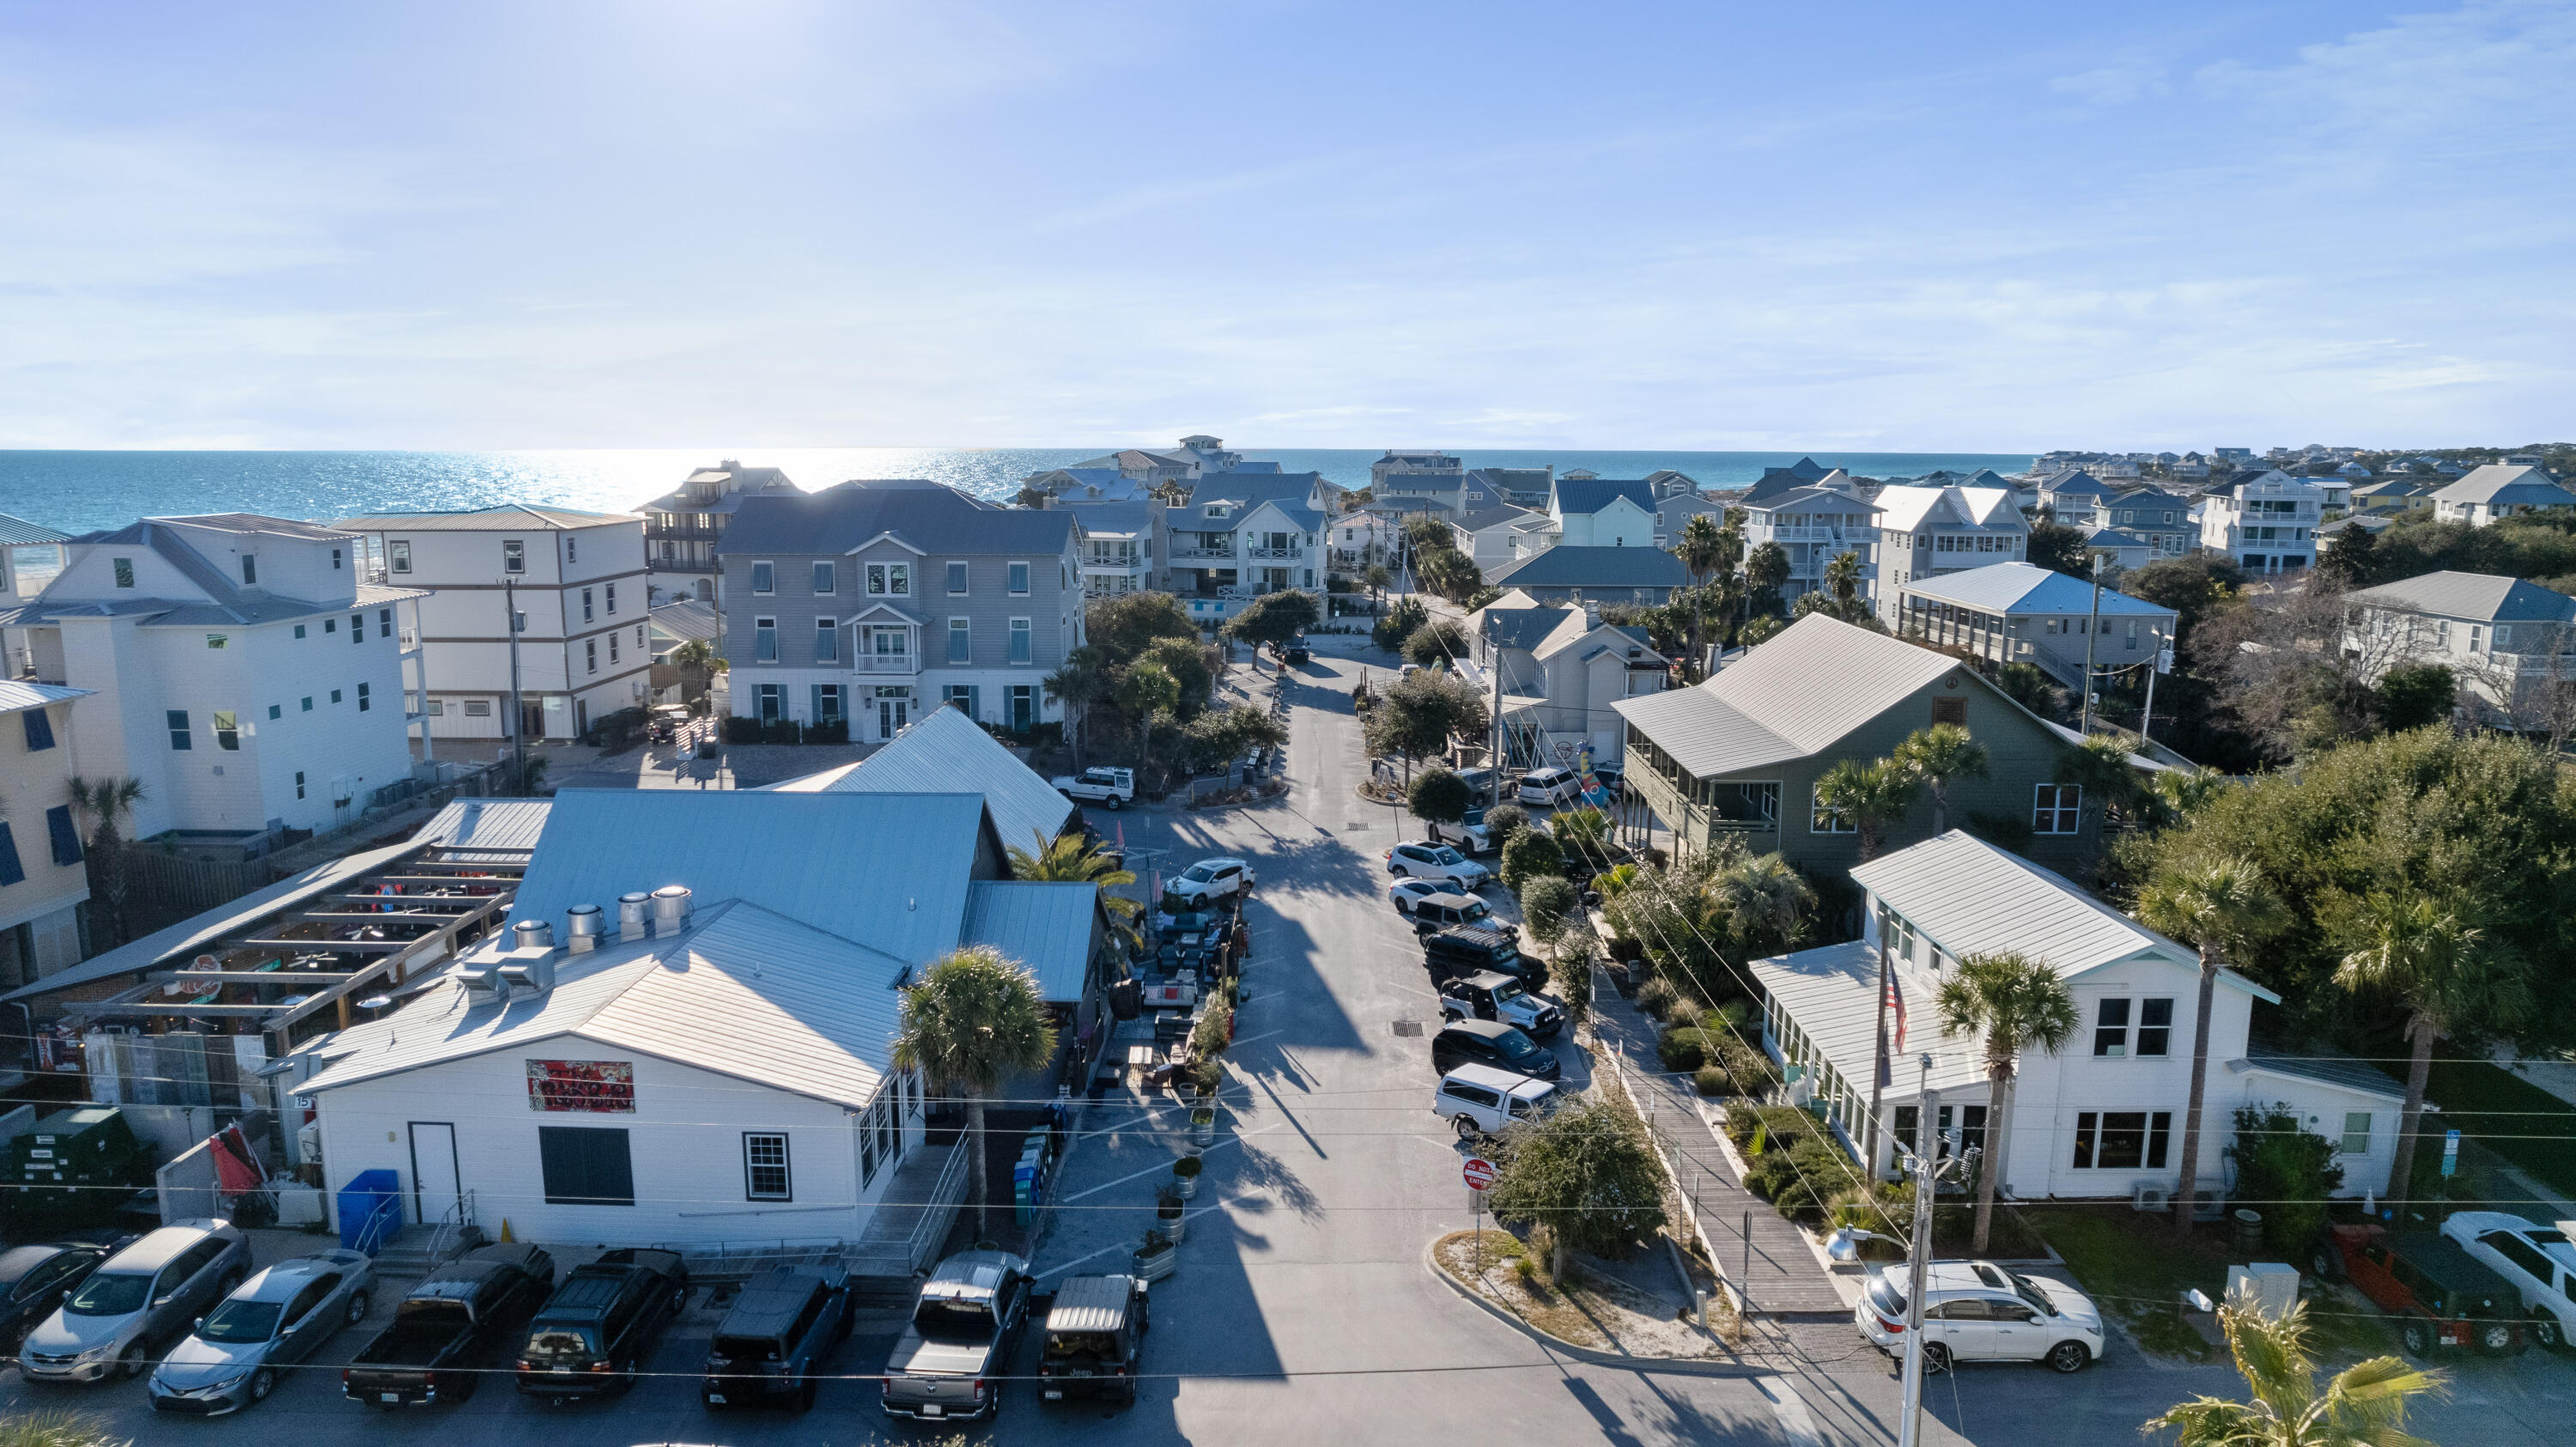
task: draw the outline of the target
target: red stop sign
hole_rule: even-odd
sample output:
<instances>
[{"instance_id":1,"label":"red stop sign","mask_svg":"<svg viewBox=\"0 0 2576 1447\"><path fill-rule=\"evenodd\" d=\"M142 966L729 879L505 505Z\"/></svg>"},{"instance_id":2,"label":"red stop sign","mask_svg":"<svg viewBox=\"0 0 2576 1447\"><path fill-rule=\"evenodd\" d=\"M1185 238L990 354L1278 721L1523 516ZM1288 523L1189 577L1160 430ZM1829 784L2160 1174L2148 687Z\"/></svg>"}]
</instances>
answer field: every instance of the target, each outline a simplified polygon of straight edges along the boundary
<instances>
[{"instance_id":1,"label":"red stop sign","mask_svg":"<svg viewBox=\"0 0 2576 1447\"><path fill-rule=\"evenodd\" d=\"M1481 1158L1470 1158L1463 1163L1463 1174L1466 1185L1473 1190L1482 1191L1490 1187L1496 1176L1496 1168L1491 1162Z\"/></svg>"}]
</instances>

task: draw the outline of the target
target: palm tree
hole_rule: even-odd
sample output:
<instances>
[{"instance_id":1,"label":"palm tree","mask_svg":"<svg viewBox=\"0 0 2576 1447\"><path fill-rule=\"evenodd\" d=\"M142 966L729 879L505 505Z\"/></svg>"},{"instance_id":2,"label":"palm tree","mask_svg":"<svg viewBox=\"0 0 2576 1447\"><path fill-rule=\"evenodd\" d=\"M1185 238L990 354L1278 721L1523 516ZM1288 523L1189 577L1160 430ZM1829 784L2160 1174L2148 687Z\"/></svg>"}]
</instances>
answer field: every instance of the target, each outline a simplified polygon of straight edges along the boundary
<instances>
[{"instance_id":1,"label":"palm tree","mask_svg":"<svg viewBox=\"0 0 2576 1447\"><path fill-rule=\"evenodd\" d=\"M2176 1447L2433 1447L2429 1442L2403 1432L2406 1409L2415 1398L2442 1394L2446 1379L2439 1371L2416 1368L2393 1356L2371 1358L2334 1375L2320 1392L2315 1384L2316 1358L2309 1344L2308 1303L2300 1301L2278 1320L2267 1318L2241 1294L2220 1307L2219 1318L2237 1368L2254 1399L2243 1403L2206 1396L2194 1398L2143 1424L2142 1431L2177 1429Z\"/></svg>"},{"instance_id":2,"label":"palm tree","mask_svg":"<svg viewBox=\"0 0 2576 1447\"><path fill-rule=\"evenodd\" d=\"M1136 720L1139 732L1138 782L1142 784L1149 759L1151 730L1158 716L1167 715L1176 708L1180 697L1180 685L1171 673L1155 662L1144 661L1134 664L1113 682L1112 694L1119 707Z\"/></svg>"},{"instance_id":3,"label":"palm tree","mask_svg":"<svg viewBox=\"0 0 2576 1447\"><path fill-rule=\"evenodd\" d=\"M1934 807L1933 833L1936 837L1947 831L1948 788L1963 779L1987 777L1991 760L1986 747L1975 742L1963 724L1942 723L1917 731L1901 742L1892 753L1894 762L1930 788Z\"/></svg>"},{"instance_id":4,"label":"palm tree","mask_svg":"<svg viewBox=\"0 0 2576 1447\"><path fill-rule=\"evenodd\" d=\"M1861 609L1858 593L1861 576L1861 565L1857 551L1844 551L1834 557L1824 570L1823 578L1833 597L1837 616L1848 623L1857 621L1852 615Z\"/></svg>"},{"instance_id":5,"label":"palm tree","mask_svg":"<svg viewBox=\"0 0 2576 1447\"><path fill-rule=\"evenodd\" d=\"M2061 750L2056 764L2057 782L2079 785L2081 811L2103 820L2111 806L2131 807L2141 791L2138 768L2129 762L2130 750L2124 741L2110 735L2088 735L2080 744Z\"/></svg>"},{"instance_id":6,"label":"palm tree","mask_svg":"<svg viewBox=\"0 0 2576 1447\"><path fill-rule=\"evenodd\" d=\"M1692 516L1683 527L1673 551L1685 565L1694 586L1704 585L1720 566L1723 548L1719 524L1705 513Z\"/></svg>"},{"instance_id":7,"label":"palm tree","mask_svg":"<svg viewBox=\"0 0 2576 1447\"><path fill-rule=\"evenodd\" d=\"M1776 590L1786 583L1791 571L1791 562L1785 550L1777 542L1767 542L1753 549L1747 557L1744 570L1748 591Z\"/></svg>"},{"instance_id":8,"label":"palm tree","mask_svg":"<svg viewBox=\"0 0 2576 1447\"><path fill-rule=\"evenodd\" d=\"M2012 1087L2020 1054L2033 1047L2052 1054L2063 1048L2078 1026L2078 1014L2066 981L2047 963L2011 953L1971 955L1941 985L1935 1002L1946 1038L1983 1032L1986 1070L1990 1081L1985 1157L1977 1169L1978 1193L1972 1254L1982 1256L1987 1250L1997 1184L2003 1175Z\"/></svg>"},{"instance_id":9,"label":"palm tree","mask_svg":"<svg viewBox=\"0 0 2576 1447\"><path fill-rule=\"evenodd\" d=\"M969 1161L979 1238L986 1223L986 1152L984 1105L1006 1075L1038 1070L1053 1057L1057 1031L1031 972L987 945L964 946L932 964L903 992L892 1062L899 1069L920 1071L936 1090L963 1098L967 1107Z\"/></svg>"},{"instance_id":10,"label":"palm tree","mask_svg":"<svg viewBox=\"0 0 2576 1447\"><path fill-rule=\"evenodd\" d=\"M122 822L130 817L134 805L146 797L144 784L133 778L107 777L92 781L74 775L67 782L73 809L91 821L92 829L87 850L89 873L97 899L106 907L93 913L93 924L101 926L97 946L102 949L124 942L128 880L124 869Z\"/></svg>"},{"instance_id":11,"label":"palm tree","mask_svg":"<svg viewBox=\"0 0 2576 1447\"><path fill-rule=\"evenodd\" d=\"M1745 855L1730 863L1711 880L1705 892L1708 906L1724 914L1726 931L1748 954L1767 953L1792 943L1803 929L1806 913L1816 902L1815 890L1799 872L1776 853L1757 856Z\"/></svg>"},{"instance_id":12,"label":"palm tree","mask_svg":"<svg viewBox=\"0 0 2576 1447\"><path fill-rule=\"evenodd\" d=\"M1369 591L1373 602L1382 601L1384 590L1393 583L1393 576L1384 563L1370 563L1362 575L1362 581Z\"/></svg>"},{"instance_id":13,"label":"palm tree","mask_svg":"<svg viewBox=\"0 0 2576 1447\"><path fill-rule=\"evenodd\" d=\"M1585 806L1560 811L1549 821L1549 832L1563 845L1572 850L1578 850L1597 865L1606 859L1611 822L1607 814L1595 807Z\"/></svg>"},{"instance_id":14,"label":"palm tree","mask_svg":"<svg viewBox=\"0 0 2576 1447\"><path fill-rule=\"evenodd\" d=\"M2180 1177L2174 1203L2177 1235L2191 1232L2207 1068L2211 1012L2222 955L2277 933L2288 924L2289 913L2249 860L2223 858L2156 877L2141 890L2136 916L2150 927L2196 946L2200 966L2189 1095L2180 1155Z\"/></svg>"},{"instance_id":15,"label":"palm tree","mask_svg":"<svg viewBox=\"0 0 2576 1447\"><path fill-rule=\"evenodd\" d=\"M2393 1204L2407 1198L2433 1042L2473 1020L2500 1025L2515 1022L2531 1007L2527 984L2477 928L2430 897L2397 891L2373 891L2343 932L2353 948L2343 956L2334 978L2347 991L2394 993L2406 1008L2411 1057L2398 1148L2384 1197Z\"/></svg>"},{"instance_id":16,"label":"palm tree","mask_svg":"<svg viewBox=\"0 0 2576 1447\"><path fill-rule=\"evenodd\" d=\"M1101 902L1115 917L1132 919L1141 912L1142 902L1108 893L1109 888L1134 884L1139 877L1112 854L1077 831L1069 830L1051 841L1033 833L1037 851L1012 846L1007 851L1013 878L1022 881L1088 883L1102 888Z\"/></svg>"},{"instance_id":17,"label":"palm tree","mask_svg":"<svg viewBox=\"0 0 2576 1447\"><path fill-rule=\"evenodd\" d=\"M1077 773L1082 767L1082 745L1090 706L1109 697L1113 686L1104 655L1097 647L1087 645L1070 651L1061 666L1041 680L1045 692L1063 705Z\"/></svg>"},{"instance_id":18,"label":"palm tree","mask_svg":"<svg viewBox=\"0 0 2576 1447\"><path fill-rule=\"evenodd\" d=\"M1817 779L1814 796L1819 807L1841 821L1850 821L1858 835L1860 861L1867 862L1877 856L1888 826L1908 812L1922 784L1917 776L1890 759L1865 763L1848 759L1839 762Z\"/></svg>"}]
</instances>

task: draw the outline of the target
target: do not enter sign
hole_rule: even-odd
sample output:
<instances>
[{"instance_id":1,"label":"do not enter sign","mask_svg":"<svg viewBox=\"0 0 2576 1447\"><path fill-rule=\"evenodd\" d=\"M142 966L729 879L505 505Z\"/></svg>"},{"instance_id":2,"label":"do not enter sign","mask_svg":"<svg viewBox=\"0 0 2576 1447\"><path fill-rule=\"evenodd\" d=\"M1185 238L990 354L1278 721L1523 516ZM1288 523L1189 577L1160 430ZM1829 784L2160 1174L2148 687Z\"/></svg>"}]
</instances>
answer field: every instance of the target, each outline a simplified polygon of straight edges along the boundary
<instances>
[{"instance_id":1,"label":"do not enter sign","mask_svg":"<svg viewBox=\"0 0 2576 1447\"><path fill-rule=\"evenodd\" d=\"M1489 1161L1481 1158L1470 1158L1463 1163L1463 1174L1465 1183L1470 1189L1482 1192L1491 1186L1497 1174L1495 1166Z\"/></svg>"}]
</instances>

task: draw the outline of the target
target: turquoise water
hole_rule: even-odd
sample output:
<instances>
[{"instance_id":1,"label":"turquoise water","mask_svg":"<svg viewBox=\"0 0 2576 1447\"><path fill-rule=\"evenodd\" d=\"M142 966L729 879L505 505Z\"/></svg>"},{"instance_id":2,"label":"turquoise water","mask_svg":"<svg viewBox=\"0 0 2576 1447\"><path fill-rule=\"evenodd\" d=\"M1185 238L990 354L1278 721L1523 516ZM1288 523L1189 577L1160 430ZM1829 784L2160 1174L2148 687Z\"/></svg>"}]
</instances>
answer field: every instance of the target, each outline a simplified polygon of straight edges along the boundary
<instances>
[{"instance_id":1,"label":"turquoise water","mask_svg":"<svg viewBox=\"0 0 2576 1447\"><path fill-rule=\"evenodd\" d=\"M748 465L775 465L808 489L851 478L919 477L944 482L986 497L1007 497L1028 473L1102 455L1105 446L1061 449L892 448L451 452L0 451L0 511L72 533L116 527L143 516L235 511L318 520L374 511L467 509L517 501L622 513L674 489L690 471L731 456ZM1587 468L1605 477L1635 478L1663 468L1679 469L1707 488L1740 486L1757 479L1764 467L1793 463L1799 452L1461 450L1466 466ZM1909 476L1940 469L2020 471L2033 461L2028 454L1843 453L1819 450L1806 456L1868 477ZM1363 486L1381 449L1244 449L1248 459L1277 462L1288 472L1316 471L1345 486Z\"/></svg>"}]
</instances>

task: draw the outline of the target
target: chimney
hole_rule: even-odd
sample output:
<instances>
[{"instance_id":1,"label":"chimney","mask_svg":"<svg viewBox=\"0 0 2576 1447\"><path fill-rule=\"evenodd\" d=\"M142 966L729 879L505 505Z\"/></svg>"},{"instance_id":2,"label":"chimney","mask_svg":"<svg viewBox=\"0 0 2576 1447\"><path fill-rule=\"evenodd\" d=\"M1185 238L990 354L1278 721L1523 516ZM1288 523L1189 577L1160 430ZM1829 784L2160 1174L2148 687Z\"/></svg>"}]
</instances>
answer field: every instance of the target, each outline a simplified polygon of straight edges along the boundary
<instances>
[{"instance_id":1,"label":"chimney","mask_svg":"<svg viewBox=\"0 0 2576 1447\"><path fill-rule=\"evenodd\" d=\"M644 939L648 933L648 917L651 895L639 891L622 894L618 897L619 940L629 942Z\"/></svg>"},{"instance_id":2,"label":"chimney","mask_svg":"<svg viewBox=\"0 0 2576 1447\"><path fill-rule=\"evenodd\" d=\"M1583 605L1587 629L1598 629L1602 622L1599 605L1594 601L1586 600Z\"/></svg>"},{"instance_id":3,"label":"chimney","mask_svg":"<svg viewBox=\"0 0 2576 1447\"><path fill-rule=\"evenodd\" d=\"M676 933L687 924L693 912L692 893L686 886L671 885L655 890L651 897L651 915L655 936L667 936Z\"/></svg>"},{"instance_id":4,"label":"chimney","mask_svg":"<svg viewBox=\"0 0 2576 1447\"><path fill-rule=\"evenodd\" d=\"M570 953L586 953L597 949L604 933L605 921L601 910L594 904L583 904L570 907L567 912L566 931L566 947Z\"/></svg>"},{"instance_id":5,"label":"chimney","mask_svg":"<svg viewBox=\"0 0 2576 1447\"><path fill-rule=\"evenodd\" d=\"M515 924L513 931L514 949L519 950L551 950L553 946L552 928L549 922L541 920L521 920Z\"/></svg>"}]
</instances>

